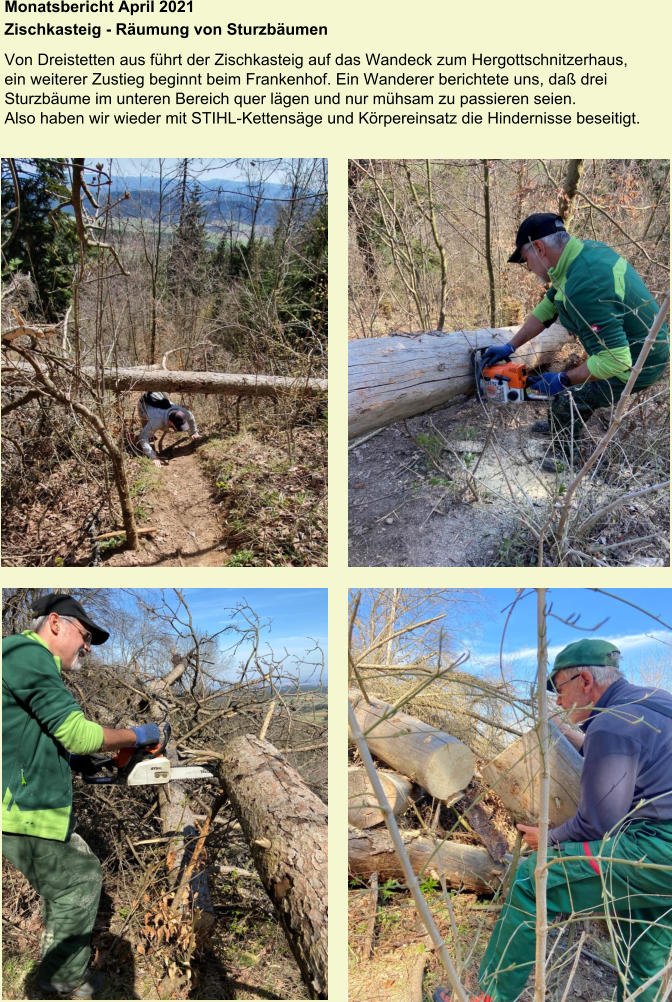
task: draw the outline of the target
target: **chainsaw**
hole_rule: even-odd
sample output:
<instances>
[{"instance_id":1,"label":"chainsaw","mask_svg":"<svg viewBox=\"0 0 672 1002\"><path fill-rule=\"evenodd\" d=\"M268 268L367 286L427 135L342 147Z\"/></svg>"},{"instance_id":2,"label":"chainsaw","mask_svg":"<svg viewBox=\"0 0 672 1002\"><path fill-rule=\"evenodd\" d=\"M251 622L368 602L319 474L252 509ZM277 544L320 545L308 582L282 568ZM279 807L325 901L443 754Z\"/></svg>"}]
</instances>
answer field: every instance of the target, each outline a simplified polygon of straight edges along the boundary
<instances>
[{"instance_id":1,"label":"chainsaw","mask_svg":"<svg viewBox=\"0 0 672 1002\"><path fill-rule=\"evenodd\" d=\"M538 393L530 388L527 368L524 364L510 361L497 363L490 366L483 366L481 355L487 348L476 348L471 351L471 355L476 395L480 402L488 402L498 404L508 404L529 401L538 401L549 400L548 396Z\"/></svg>"},{"instance_id":2,"label":"chainsaw","mask_svg":"<svg viewBox=\"0 0 672 1002\"><path fill-rule=\"evenodd\" d=\"M88 756L92 765L83 772L83 778L85 782L98 785L121 784L130 786L166 784L172 780L197 779L214 780L214 776L201 766L173 766L164 753L171 734L170 723L162 724L163 734L159 743L155 746L133 747L120 749L112 756ZM94 775L103 769L114 769L113 775L107 776Z\"/></svg>"}]
</instances>

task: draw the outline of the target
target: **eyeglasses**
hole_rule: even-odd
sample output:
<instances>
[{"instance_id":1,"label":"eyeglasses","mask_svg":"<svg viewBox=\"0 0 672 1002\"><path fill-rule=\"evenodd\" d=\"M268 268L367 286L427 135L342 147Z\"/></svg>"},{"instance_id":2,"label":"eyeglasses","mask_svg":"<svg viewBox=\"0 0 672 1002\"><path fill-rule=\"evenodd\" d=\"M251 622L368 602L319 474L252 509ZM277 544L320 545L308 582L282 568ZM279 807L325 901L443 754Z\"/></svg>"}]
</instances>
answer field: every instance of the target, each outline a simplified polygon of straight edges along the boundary
<instances>
[{"instance_id":1,"label":"eyeglasses","mask_svg":"<svg viewBox=\"0 0 672 1002\"><path fill-rule=\"evenodd\" d=\"M80 634L85 645L86 646L91 646L92 640L92 634L88 631L82 632L79 625L78 621L70 617L64 616L59 617L71 623L72 623Z\"/></svg>"},{"instance_id":2,"label":"eyeglasses","mask_svg":"<svg viewBox=\"0 0 672 1002\"><path fill-rule=\"evenodd\" d=\"M555 683L554 680L550 680L550 686L552 691L559 694L559 692L562 687L580 676L581 673L579 672L569 678L558 684Z\"/></svg>"}]
</instances>

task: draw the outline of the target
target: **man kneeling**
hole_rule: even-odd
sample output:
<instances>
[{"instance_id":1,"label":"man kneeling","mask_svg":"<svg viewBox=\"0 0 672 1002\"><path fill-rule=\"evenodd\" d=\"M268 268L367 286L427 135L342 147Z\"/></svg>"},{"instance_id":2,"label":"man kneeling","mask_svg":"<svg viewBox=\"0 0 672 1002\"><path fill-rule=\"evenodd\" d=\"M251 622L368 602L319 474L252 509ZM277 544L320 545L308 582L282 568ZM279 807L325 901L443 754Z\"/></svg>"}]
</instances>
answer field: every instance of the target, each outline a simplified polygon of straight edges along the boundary
<instances>
[{"instance_id":1,"label":"man kneeling","mask_svg":"<svg viewBox=\"0 0 672 1002\"><path fill-rule=\"evenodd\" d=\"M192 440L200 439L195 419L192 413L186 408L173 404L165 394L159 391L146 391L138 401L137 410L138 414L142 421L146 422L140 434L138 442L140 448L144 455L151 459L155 466L160 467L161 463L151 444L152 439L160 430L171 430L180 432L188 430Z\"/></svg>"}]
</instances>

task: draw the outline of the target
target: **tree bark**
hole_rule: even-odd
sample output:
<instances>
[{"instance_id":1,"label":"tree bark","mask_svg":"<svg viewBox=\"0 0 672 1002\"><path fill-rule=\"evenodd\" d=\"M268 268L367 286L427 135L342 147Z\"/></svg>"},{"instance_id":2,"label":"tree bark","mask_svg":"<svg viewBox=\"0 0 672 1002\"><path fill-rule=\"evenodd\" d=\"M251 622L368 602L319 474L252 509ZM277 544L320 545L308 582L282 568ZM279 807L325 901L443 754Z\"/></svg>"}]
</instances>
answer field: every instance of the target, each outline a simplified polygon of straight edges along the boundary
<instances>
[{"instance_id":1,"label":"tree bark","mask_svg":"<svg viewBox=\"0 0 672 1002\"><path fill-rule=\"evenodd\" d=\"M583 170L584 159L569 159L565 176L562 183L562 190L559 196L558 205L558 213L562 218L566 228L570 225L573 213L575 200L578 186Z\"/></svg>"},{"instance_id":2,"label":"tree bark","mask_svg":"<svg viewBox=\"0 0 672 1002\"><path fill-rule=\"evenodd\" d=\"M474 756L471 750L454 737L402 712L393 713L392 705L372 697L368 703L358 690L350 690L349 697L358 723L365 736L368 747L377 757L395 769L401 771L433 796L441 800L452 799L454 794L466 788L474 773Z\"/></svg>"},{"instance_id":3,"label":"tree bark","mask_svg":"<svg viewBox=\"0 0 672 1002\"><path fill-rule=\"evenodd\" d=\"M328 836L326 807L276 749L266 741L247 735L235 739L227 746L221 766L221 779L251 850L254 861L265 888L275 907L305 982L315 998L327 998L327 884Z\"/></svg>"},{"instance_id":4,"label":"tree bark","mask_svg":"<svg viewBox=\"0 0 672 1002\"><path fill-rule=\"evenodd\" d=\"M483 173L484 224L485 228L484 240L485 244L485 254L488 277L490 304L490 324L494 327L496 320L496 295L495 278L492 254L491 225L490 190L490 178L489 163L487 159L482 159Z\"/></svg>"},{"instance_id":5,"label":"tree bark","mask_svg":"<svg viewBox=\"0 0 672 1002\"><path fill-rule=\"evenodd\" d=\"M485 848L458 843L406 832L402 833L405 848L415 874L426 876L444 877L448 885L481 894L494 894L500 885L505 866L492 860ZM403 870L387 830L369 830L365 832L352 829L349 834L348 845L348 862L350 875L367 879L377 871L379 881L404 878Z\"/></svg>"},{"instance_id":6,"label":"tree bark","mask_svg":"<svg viewBox=\"0 0 672 1002\"><path fill-rule=\"evenodd\" d=\"M470 355L471 348L506 343L519 328L509 327L491 330L459 331L446 334L422 332L415 336L392 335L388 337L350 341L349 347L349 437L353 438L403 419L442 407L454 396L473 393L473 377ZM514 352L513 359L532 368L551 361L553 354L569 340L570 334L559 324L555 324Z\"/></svg>"},{"instance_id":7,"label":"tree bark","mask_svg":"<svg viewBox=\"0 0 672 1002\"><path fill-rule=\"evenodd\" d=\"M537 823L539 818L539 778L541 771L541 763L538 734L534 729L515 741L482 769L482 777L492 787L516 821ZM580 795L580 781L583 759L555 725L551 724L551 745L549 751L550 788L549 805L549 827L557 827L576 813Z\"/></svg>"},{"instance_id":8,"label":"tree bark","mask_svg":"<svg viewBox=\"0 0 672 1002\"><path fill-rule=\"evenodd\" d=\"M351 825L364 829L384 823L384 817L377 803L375 794L368 780L365 770L360 767L353 766L348 768L348 820ZM395 816L401 813L408 807L413 789L411 781L398 773L379 771L378 774L386 796Z\"/></svg>"},{"instance_id":9,"label":"tree bark","mask_svg":"<svg viewBox=\"0 0 672 1002\"><path fill-rule=\"evenodd\" d=\"M148 389L155 390L209 394L225 394L239 396L271 397L294 393L303 396L318 396L327 392L327 379L207 372L168 370L139 367L104 369L101 374L92 366L81 366L82 376L100 380L105 388L118 391L131 390L143 391ZM8 384L23 376L29 377L33 375L33 369L20 363L9 365L5 363L2 367L2 379Z\"/></svg>"}]
</instances>

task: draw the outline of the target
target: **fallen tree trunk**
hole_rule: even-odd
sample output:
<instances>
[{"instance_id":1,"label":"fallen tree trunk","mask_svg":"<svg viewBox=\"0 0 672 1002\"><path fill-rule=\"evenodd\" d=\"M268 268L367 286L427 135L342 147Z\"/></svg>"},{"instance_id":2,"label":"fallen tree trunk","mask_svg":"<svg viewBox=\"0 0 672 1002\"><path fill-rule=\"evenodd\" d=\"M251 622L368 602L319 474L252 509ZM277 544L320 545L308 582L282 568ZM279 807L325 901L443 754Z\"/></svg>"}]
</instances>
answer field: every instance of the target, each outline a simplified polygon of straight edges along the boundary
<instances>
[{"instance_id":1,"label":"fallen tree trunk","mask_svg":"<svg viewBox=\"0 0 672 1002\"><path fill-rule=\"evenodd\" d=\"M326 998L328 953L327 932L327 870L328 848L327 808L276 749L266 741L247 734L229 743L222 758L221 780L246 838L263 884L275 907L306 984L315 998Z\"/></svg>"},{"instance_id":2,"label":"fallen tree trunk","mask_svg":"<svg viewBox=\"0 0 672 1002\"><path fill-rule=\"evenodd\" d=\"M436 798L446 801L453 798L456 793L465 789L473 776L475 764L473 751L452 736L400 711L394 712L391 705L373 697L368 702L358 690L350 690L349 697L359 725L365 736L368 747L379 759L407 776Z\"/></svg>"},{"instance_id":3,"label":"fallen tree trunk","mask_svg":"<svg viewBox=\"0 0 672 1002\"><path fill-rule=\"evenodd\" d=\"M349 437L353 438L393 423L443 406L454 396L473 392L473 379L470 356L470 349L491 344L505 344L518 327L489 330L423 333L410 337L396 335L380 338L361 339L349 342L348 395ZM556 351L569 340L570 335L560 324L555 324L517 350L513 358L531 368L549 362Z\"/></svg>"},{"instance_id":4,"label":"fallen tree trunk","mask_svg":"<svg viewBox=\"0 0 672 1002\"><path fill-rule=\"evenodd\" d=\"M348 820L351 825L364 829L383 823L384 815L377 803L374 792L363 767L351 766L348 770ZM379 770L378 775L388 802L395 816L401 813L409 804L413 788L412 782L400 774Z\"/></svg>"},{"instance_id":5,"label":"fallen tree trunk","mask_svg":"<svg viewBox=\"0 0 672 1002\"><path fill-rule=\"evenodd\" d=\"M415 833L401 832L414 874L426 876L443 877L449 886L468 890L481 894L494 894L500 884L505 868L504 864L494 862L485 848L437 839ZM370 830L366 831L350 830L348 842L348 862L350 875L367 879L377 871L379 881L404 878L402 867L387 830Z\"/></svg>"},{"instance_id":6,"label":"fallen tree trunk","mask_svg":"<svg viewBox=\"0 0 672 1002\"><path fill-rule=\"evenodd\" d=\"M539 817L539 779L541 768L538 735L534 729L515 741L482 769L483 779L497 794L516 821L538 823ZM549 801L549 824L551 828L557 827L576 813L580 796L580 781L583 759L555 725L551 723L551 736L549 769L551 781Z\"/></svg>"},{"instance_id":7,"label":"fallen tree trunk","mask_svg":"<svg viewBox=\"0 0 672 1002\"><path fill-rule=\"evenodd\" d=\"M80 372L86 379L101 380L105 388L120 391L160 390L166 392L192 392L204 394L224 394L238 396L271 397L295 394L299 396L318 396L327 392L328 381L324 379L209 372L166 370L139 367L107 369L100 371L90 366L82 366ZM20 363L2 365L2 379L6 386L17 380L33 382L34 371L30 366Z\"/></svg>"}]
</instances>

